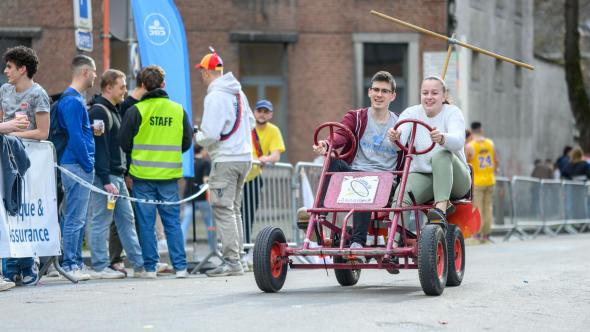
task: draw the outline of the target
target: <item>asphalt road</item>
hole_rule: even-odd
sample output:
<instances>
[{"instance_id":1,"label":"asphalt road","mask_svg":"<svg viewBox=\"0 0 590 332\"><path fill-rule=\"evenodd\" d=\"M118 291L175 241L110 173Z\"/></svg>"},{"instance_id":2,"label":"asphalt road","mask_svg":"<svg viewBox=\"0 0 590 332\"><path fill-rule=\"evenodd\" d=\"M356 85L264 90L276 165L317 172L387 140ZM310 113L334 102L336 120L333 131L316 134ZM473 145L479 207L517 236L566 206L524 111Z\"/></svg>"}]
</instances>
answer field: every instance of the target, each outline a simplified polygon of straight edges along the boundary
<instances>
[{"instance_id":1,"label":"asphalt road","mask_svg":"<svg viewBox=\"0 0 590 332\"><path fill-rule=\"evenodd\" d=\"M17 288L0 293L0 331L272 331L428 331L432 330L465 331L590 331L590 233L580 235L566 235L467 247L467 263L465 277L461 286L446 289L440 297L425 296L421 289L416 271L403 271L395 277L384 271L364 270L357 286L344 288L338 285L332 271L318 270L290 270L281 293L265 294L258 290L251 272L242 277L212 278L197 276L182 280L167 276L152 281L129 278L124 280L82 282L78 285L48 279L39 287Z\"/></svg>"}]
</instances>

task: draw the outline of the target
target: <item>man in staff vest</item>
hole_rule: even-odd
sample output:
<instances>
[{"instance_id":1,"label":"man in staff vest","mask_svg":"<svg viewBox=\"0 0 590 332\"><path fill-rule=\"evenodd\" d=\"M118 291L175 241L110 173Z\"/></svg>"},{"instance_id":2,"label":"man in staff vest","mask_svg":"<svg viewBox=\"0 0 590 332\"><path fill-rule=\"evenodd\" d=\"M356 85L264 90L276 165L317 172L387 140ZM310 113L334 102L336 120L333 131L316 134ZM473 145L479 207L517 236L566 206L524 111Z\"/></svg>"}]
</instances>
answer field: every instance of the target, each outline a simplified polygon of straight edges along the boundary
<instances>
[{"instance_id":1,"label":"man in staff vest","mask_svg":"<svg viewBox=\"0 0 590 332\"><path fill-rule=\"evenodd\" d=\"M141 75L146 93L139 102L126 111L119 134L119 139L122 150L131 154L131 162L129 173L133 181L133 196L140 199L168 201L179 201L178 179L182 177L182 153L190 148L193 131L186 112L181 105L170 100L164 89L164 71L161 67L153 65L143 69ZM145 270L141 277L152 279L156 278L156 266L159 260L155 230L156 208L160 215L165 231L170 256L177 278L185 278L188 274L184 241L179 221L180 209L178 205L157 205L138 203L136 209L139 226L140 238Z\"/></svg>"},{"instance_id":2,"label":"man in staff vest","mask_svg":"<svg viewBox=\"0 0 590 332\"><path fill-rule=\"evenodd\" d=\"M471 126L471 130L473 137L471 141L466 147L466 158L472 167L473 171L474 182L473 205L480 211L481 217L481 223L480 232L475 236L483 242L489 242L489 236L493 219L493 196L495 184L495 173L498 169L498 165L497 157L493 141L483 135L483 130L481 122L472 122Z\"/></svg>"}]
</instances>

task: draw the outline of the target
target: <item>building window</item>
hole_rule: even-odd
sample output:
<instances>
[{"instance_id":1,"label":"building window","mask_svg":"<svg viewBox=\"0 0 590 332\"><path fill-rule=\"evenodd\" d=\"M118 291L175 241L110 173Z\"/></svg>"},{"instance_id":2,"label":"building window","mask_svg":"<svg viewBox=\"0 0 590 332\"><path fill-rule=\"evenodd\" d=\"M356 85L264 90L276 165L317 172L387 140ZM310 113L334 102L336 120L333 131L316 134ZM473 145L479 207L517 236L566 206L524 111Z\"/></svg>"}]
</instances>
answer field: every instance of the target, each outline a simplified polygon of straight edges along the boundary
<instances>
[{"instance_id":1,"label":"building window","mask_svg":"<svg viewBox=\"0 0 590 332\"><path fill-rule=\"evenodd\" d=\"M17 46L22 46L31 47L32 43L32 39L24 37L23 38L13 37L4 37L0 36L0 57L5 53L7 49ZM0 85L7 83L7 78L4 74L5 62L0 67L3 70L0 74Z\"/></svg>"},{"instance_id":2,"label":"building window","mask_svg":"<svg viewBox=\"0 0 590 332\"><path fill-rule=\"evenodd\" d=\"M505 1L503 0L496 0L495 11L495 15L498 17L502 17L504 16L505 6Z\"/></svg>"},{"instance_id":3,"label":"building window","mask_svg":"<svg viewBox=\"0 0 590 332\"><path fill-rule=\"evenodd\" d=\"M503 90L503 83L502 66L502 62L501 60L497 60L495 61L494 80L494 87L495 91L500 92L504 91Z\"/></svg>"},{"instance_id":4,"label":"building window","mask_svg":"<svg viewBox=\"0 0 590 332\"><path fill-rule=\"evenodd\" d=\"M522 76L523 76L522 72L522 68L519 66L514 66L515 70L514 81L515 87L519 89L522 87Z\"/></svg>"},{"instance_id":5,"label":"building window","mask_svg":"<svg viewBox=\"0 0 590 332\"><path fill-rule=\"evenodd\" d=\"M420 36L416 33L353 33L355 92L355 103L357 107L367 107L371 105L368 96L368 90L371 84L371 78L377 72L382 70L390 72L396 80L397 98L390 104L390 110L399 113L409 106L419 103L419 91L420 59L419 44Z\"/></svg>"},{"instance_id":6,"label":"building window","mask_svg":"<svg viewBox=\"0 0 590 332\"><path fill-rule=\"evenodd\" d=\"M239 50L240 66L239 64L240 80L243 90L253 108L257 100L266 99L272 102L273 106L273 117L272 122L279 127L283 136L285 143L287 143L288 132L287 101L287 82L286 78L287 74L287 51L285 43L239 43ZM282 153L281 159L286 160L288 154Z\"/></svg>"},{"instance_id":7,"label":"building window","mask_svg":"<svg viewBox=\"0 0 590 332\"><path fill-rule=\"evenodd\" d=\"M389 72L394 76L396 83L396 91L397 97L390 105L390 110L399 113L405 109L408 105L407 86L408 63L407 58L408 48L408 44L387 43L365 43L363 46L363 90L367 92L371 85L371 78L376 72L384 70ZM363 97L363 105L370 106L370 101L366 92Z\"/></svg>"},{"instance_id":8,"label":"building window","mask_svg":"<svg viewBox=\"0 0 590 332\"><path fill-rule=\"evenodd\" d=\"M518 18L522 18L523 12L523 1L521 0L516 0L514 1L515 11L515 16Z\"/></svg>"},{"instance_id":9,"label":"building window","mask_svg":"<svg viewBox=\"0 0 590 332\"><path fill-rule=\"evenodd\" d=\"M475 52L472 52L471 63L471 81L477 84L480 80L481 73L480 62L480 57L479 53Z\"/></svg>"}]
</instances>

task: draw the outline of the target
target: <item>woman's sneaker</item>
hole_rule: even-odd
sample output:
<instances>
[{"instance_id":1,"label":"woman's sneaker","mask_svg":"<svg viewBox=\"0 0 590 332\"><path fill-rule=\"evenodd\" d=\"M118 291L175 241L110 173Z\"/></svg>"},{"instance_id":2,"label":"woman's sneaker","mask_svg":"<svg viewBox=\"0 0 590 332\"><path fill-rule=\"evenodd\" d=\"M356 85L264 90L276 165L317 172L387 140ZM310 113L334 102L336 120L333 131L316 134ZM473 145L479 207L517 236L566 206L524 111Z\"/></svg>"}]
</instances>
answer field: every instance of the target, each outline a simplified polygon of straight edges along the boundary
<instances>
[{"instance_id":1,"label":"woman's sneaker","mask_svg":"<svg viewBox=\"0 0 590 332\"><path fill-rule=\"evenodd\" d=\"M429 208L427 215L428 223L433 224L438 224L444 229L442 230L446 230L448 222L447 222L445 213L441 210L437 208L431 208L430 210Z\"/></svg>"},{"instance_id":2,"label":"woman's sneaker","mask_svg":"<svg viewBox=\"0 0 590 332\"><path fill-rule=\"evenodd\" d=\"M35 266L29 269L29 271L23 271L22 274L22 285L25 286L34 286L36 283L38 279L38 270L35 264Z\"/></svg>"}]
</instances>

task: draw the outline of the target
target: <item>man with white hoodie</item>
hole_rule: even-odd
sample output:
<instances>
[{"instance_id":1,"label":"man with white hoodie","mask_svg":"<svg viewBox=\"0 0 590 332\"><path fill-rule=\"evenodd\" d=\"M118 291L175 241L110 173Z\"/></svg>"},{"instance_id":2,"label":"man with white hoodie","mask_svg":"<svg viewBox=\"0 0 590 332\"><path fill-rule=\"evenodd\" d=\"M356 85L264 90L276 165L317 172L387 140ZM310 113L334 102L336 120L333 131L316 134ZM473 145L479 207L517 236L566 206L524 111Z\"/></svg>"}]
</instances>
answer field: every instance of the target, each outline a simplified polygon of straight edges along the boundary
<instances>
[{"instance_id":1,"label":"man with white hoodie","mask_svg":"<svg viewBox=\"0 0 590 332\"><path fill-rule=\"evenodd\" d=\"M246 96L242 91L240 84L231 72L223 74L223 61L212 48L212 53L205 55L199 64L195 66L201 73L202 80L208 88L204 103L204 112L200 130L196 135L196 143L207 148L212 160L212 168L209 178L210 200L217 228L221 238L224 263L218 267L207 272L208 277L223 276L243 275L244 271L240 261L240 254L243 250L243 228L241 212L241 194L243 185L252 161L252 144L251 133L254 118Z\"/></svg>"}]
</instances>

